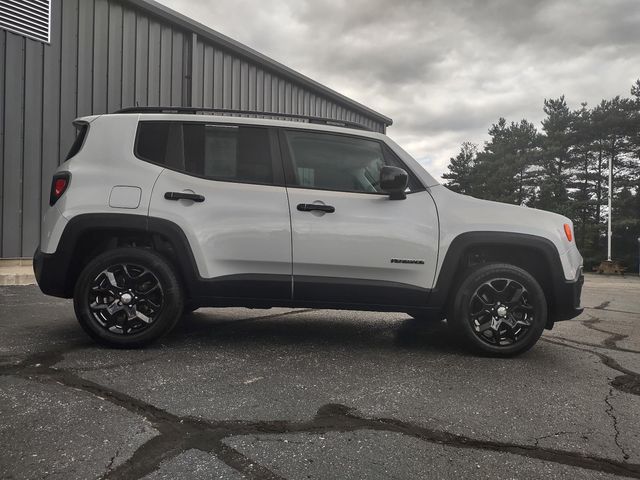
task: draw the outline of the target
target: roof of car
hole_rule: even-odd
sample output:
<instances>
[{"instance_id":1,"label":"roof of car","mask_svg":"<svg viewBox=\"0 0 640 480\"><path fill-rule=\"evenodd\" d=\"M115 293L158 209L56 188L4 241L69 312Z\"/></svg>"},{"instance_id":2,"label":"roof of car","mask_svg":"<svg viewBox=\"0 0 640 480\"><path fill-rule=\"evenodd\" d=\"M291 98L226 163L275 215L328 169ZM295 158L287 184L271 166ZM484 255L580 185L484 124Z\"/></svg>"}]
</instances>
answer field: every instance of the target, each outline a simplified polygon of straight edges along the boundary
<instances>
[{"instance_id":1,"label":"roof of car","mask_svg":"<svg viewBox=\"0 0 640 480\"><path fill-rule=\"evenodd\" d=\"M205 114L232 116L242 118L247 118L270 119L301 122L320 125L326 125L364 130L373 131L369 126L362 123L345 120L307 115L300 114L231 109L191 107L154 107L146 106L144 107L128 107L117 111L114 113L143 114Z\"/></svg>"},{"instance_id":2,"label":"roof of car","mask_svg":"<svg viewBox=\"0 0 640 480\"><path fill-rule=\"evenodd\" d=\"M272 126L277 127L296 128L337 133L345 133L372 138L378 138L384 134L371 130L367 126L349 122L332 119L299 115L242 111L173 108L153 108L145 109L141 108L125 109L109 114L79 118L75 121L89 123L99 117L116 117L137 115L139 120L156 121L206 122Z\"/></svg>"}]
</instances>

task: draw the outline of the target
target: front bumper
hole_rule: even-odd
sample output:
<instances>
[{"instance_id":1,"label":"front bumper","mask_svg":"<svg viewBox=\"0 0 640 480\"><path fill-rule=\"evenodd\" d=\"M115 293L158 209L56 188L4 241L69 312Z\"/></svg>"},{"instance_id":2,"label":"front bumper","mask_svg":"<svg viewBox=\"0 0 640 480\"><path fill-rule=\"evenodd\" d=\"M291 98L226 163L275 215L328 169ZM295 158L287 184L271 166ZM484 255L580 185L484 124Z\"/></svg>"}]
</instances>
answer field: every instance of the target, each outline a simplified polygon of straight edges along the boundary
<instances>
[{"instance_id":1,"label":"front bumper","mask_svg":"<svg viewBox=\"0 0 640 480\"><path fill-rule=\"evenodd\" d=\"M554 307L552 313L552 320L557 321L568 320L574 318L584 312L580 301L582 289L584 282L584 276L581 267L574 281L566 281L562 284L556 287Z\"/></svg>"}]
</instances>

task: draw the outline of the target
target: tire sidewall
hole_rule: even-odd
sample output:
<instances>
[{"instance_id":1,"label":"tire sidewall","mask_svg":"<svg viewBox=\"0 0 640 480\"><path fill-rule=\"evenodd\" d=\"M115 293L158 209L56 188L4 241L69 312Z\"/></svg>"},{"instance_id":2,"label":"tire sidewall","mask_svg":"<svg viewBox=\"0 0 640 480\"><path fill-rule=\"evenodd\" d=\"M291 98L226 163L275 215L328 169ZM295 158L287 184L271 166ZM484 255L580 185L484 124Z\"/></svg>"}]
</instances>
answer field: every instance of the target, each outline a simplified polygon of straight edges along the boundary
<instances>
[{"instance_id":1,"label":"tire sidewall","mask_svg":"<svg viewBox=\"0 0 640 480\"><path fill-rule=\"evenodd\" d=\"M134 348L147 345L170 331L175 325L182 314L183 306L183 296L179 281L174 271L164 258L152 251L139 248L127 248L115 249L104 253L96 257L85 266L77 280L74 292L74 307L78 321L87 334L100 343L111 347L124 348ZM110 266L119 263L128 263L138 265L149 269L157 278L163 290L163 304L161 312L150 327L139 333L128 335L117 334L104 329L94 318L89 307L89 290L93 281L99 273Z\"/></svg>"},{"instance_id":2,"label":"tire sidewall","mask_svg":"<svg viewBox=\"0 0 640 480\"><path fill-rule=\"evenodd\" d=\"M452 307L449 322L455 333L461 336L465 343L476 351L489 355L498 356L513 356L523 353L528 350L537 342L545 328L548 314L546 298L541 287L534 277L521 268L508 264L486 264L467 273L465 280L458 287ZM529 293L529 302L533 307L535 313L533 323L523 338L519 339L515 344L507 346L498 346L489 344L478 337L474 331L469 320L469 306L471 298L480 284L495 278L505 278L517 281L523 285Z\"/></svg>"}]
</instances>

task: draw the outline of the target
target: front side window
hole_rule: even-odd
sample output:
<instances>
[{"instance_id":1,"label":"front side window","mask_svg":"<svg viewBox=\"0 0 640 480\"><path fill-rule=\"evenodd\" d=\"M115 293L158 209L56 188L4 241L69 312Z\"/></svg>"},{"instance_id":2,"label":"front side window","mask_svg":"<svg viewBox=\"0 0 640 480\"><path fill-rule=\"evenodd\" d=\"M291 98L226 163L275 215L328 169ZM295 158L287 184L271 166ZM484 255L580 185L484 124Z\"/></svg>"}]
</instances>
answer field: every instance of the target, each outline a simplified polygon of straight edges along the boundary
<instances>
[{"instance_id":1,"label":"front side window","mask_svg":"<svg viewBox=\"0 0 640 480\"><path fill-rule=\"evenodd\" d=\"M330 134L300 131L287 131L286 136L293 168L293 185L301 187L367 193L383 193L380 187L380 172L383 166L387 165L404 167L385 155L382 144L374 140ZM410 181L408 190L412 191L412 182Z\"/></svg>"},{"instance_id":2,"label":"front side window","mask_svg":"<svg viewBox=\"0 0 640 480\"><path fill-rule=\"evenodd\" d=\"M193 122L162 122L151 121L140 123L136 144L136 154L141 158L163 166L189 174L214 180L269 184L274 182L273 167L270 145L269 133L266 128L219 125Z\"/></svg>"}]
</instances>

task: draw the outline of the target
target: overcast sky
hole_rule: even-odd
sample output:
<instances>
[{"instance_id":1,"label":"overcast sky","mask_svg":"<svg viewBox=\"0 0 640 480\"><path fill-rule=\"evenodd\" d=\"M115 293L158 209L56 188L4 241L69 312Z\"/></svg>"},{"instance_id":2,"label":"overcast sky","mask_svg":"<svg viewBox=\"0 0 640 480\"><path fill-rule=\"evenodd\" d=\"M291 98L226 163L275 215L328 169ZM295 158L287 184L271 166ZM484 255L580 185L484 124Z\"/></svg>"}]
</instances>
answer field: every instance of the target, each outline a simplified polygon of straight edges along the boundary
<instances>
[{"instance_id":1,"label":"overcast sky","mask_svg":"<svg viewBox=\"0 0 640 480\"><path fill-rule=\"evenodd\" d=\"M570 106L577 108L583 100L592 105L615 95L629 96L630 85L640 76L640 0L518 0L439 1L395 0L160 0L166 5L392 118L394 123L387 133L439 177L463 140L481 144L487 139L487 129L502 116L511 122L526 118L540 126L544 98L556 98L564 93Z\"/></svg>"}]
</instances>

